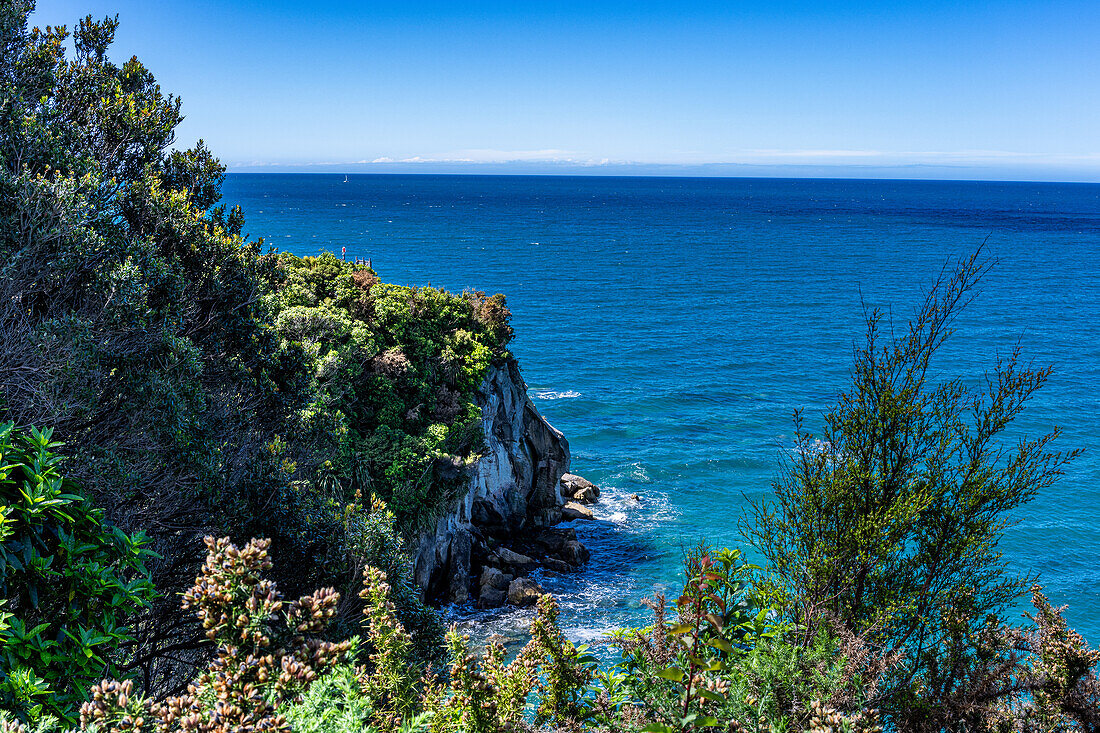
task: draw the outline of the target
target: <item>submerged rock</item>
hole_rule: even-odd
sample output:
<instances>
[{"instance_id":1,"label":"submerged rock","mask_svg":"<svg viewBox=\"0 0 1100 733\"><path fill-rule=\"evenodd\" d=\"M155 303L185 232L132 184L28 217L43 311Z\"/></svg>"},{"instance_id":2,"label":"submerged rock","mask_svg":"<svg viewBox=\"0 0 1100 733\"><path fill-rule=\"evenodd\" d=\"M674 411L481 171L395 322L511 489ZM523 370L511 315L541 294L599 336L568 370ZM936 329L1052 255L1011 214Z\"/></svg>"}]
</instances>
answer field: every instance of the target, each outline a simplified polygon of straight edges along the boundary
<instances>
[{"instance_id":1,"label":"submerged rock","mask_svg":"<svg viewBox=\"0 0 1100 733\"><path fill-rule=\"evenodd\" d=\"M573 566L578 567L587 562L590 556L589 551L578 541L574 540L566 543L561 552L561 558L566 562Z\"/></svg>"}]
</instances>

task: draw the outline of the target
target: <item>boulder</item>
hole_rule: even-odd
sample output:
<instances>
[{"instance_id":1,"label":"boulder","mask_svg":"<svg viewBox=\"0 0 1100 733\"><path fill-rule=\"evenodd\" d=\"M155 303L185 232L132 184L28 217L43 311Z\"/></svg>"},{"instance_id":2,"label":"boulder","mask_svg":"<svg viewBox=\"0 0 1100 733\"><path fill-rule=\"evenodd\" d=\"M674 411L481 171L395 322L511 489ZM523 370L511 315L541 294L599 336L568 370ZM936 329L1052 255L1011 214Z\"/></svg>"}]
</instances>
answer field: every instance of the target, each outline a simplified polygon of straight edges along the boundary
<instances>
[{"instance_id":1,"label":"boulder","mask_svg":"<svg viewBox=\"0 0 1100 733\"><path fill-rule=\"evenodd\" d=\"M560 573L564 573L568 572L572 569L570 565L563 560L553 557L547 557L543 559L542 563L545 568Z\"/></svg>"},{"instance_id":2,"label":"boulder","mask_svg":"<svg viewBox=\"0 0 1100 733\"><path fill-rule=\"evenodd\" d=\"M557 527L542 530L534 539L534 543L545 553L553 554L560 553L566 543L577 539L575 529L570 527L567 528Z\"/></svg>"},{"instance_id":3,"label":"boulder","mask_svg":"<svg viewBox=\"0 0 1100 733\"><path fill-rule=\"evenodd\" d=\"M509 603L518 606L529 606L535 604L540 596L544 594L543 590L536 582L529 578L517 578L509 584L507 596Z\"/></svg>"},{"instance_id":4,"label":"boulder","mask_svg":"<svg viewBox=\"0 0 1100 733\"><path fill-rule=\"evenodd\" d=\"M580 476L566 472L560 479L560 491L563 498L568 499L573 499L587 503L595 502L598 498L600 494L600 490L596 485Z\"/></svg>"},{"instance_id":5,"label":"boulder","mask_svg":"<svg viewBox=\"0 0 1100 733\"><path fill-rule=\"evenodd\" d=\"M478 604L480 608L497 608L503 605L507 597L507 591L490 586L482 586Z\"/></svg>"},{"instance_id":6,"label":"boulder","mask_svg":"<svg viewBox=\"0 0 1100 733\"><path fill-rule=\"evenodd\" d=\"M485 567L483 570L479 580L479 584L482 594L488 588L506 591L513 576L504 573L499 569L491 567Z\"/></svg>"},{"instance_id":7,"label":"boulder","mask_svg":"<svg viewBox=\"0 0 1100 733\"><path fill-rule=\"evenodd\" d=\"M497 549L494 553L503 565L514 567L524 567L533 565L537 563L533 558L502 547Z\"/></svg>"},{"instance_id":8,"label":"boulder","mask_svg":"<svg viewBox=\"0 0 1100 733\"><path fill-rule=\"evenodd\" d=\"M579 542L574 540L566 543L560 555L564 561L575 567L579 567L588 561L590 555L588 550Z\"/></svg>"},{"instance_id":9,"label":"boulder","mask_svg":"<svg viewBox=\"0 0 1100 733\"><path fill-rule=\"evenodd\" d=\"M595 486L580 488L575 492L572 499L583 504L593 504L598 500L599 492Z\"/></svg>"},{"instance_id":10,"label":"boulder","mask_svg":"<svg viewBox=\"0 0 1100 733\"><path fill-rule=\"evenodd\" d=\"M568 521L577 519L592 520L595 518L591 509L584 505L573 501L566 503L562 510L563 520Z\"/></svg>"}]
</instances>

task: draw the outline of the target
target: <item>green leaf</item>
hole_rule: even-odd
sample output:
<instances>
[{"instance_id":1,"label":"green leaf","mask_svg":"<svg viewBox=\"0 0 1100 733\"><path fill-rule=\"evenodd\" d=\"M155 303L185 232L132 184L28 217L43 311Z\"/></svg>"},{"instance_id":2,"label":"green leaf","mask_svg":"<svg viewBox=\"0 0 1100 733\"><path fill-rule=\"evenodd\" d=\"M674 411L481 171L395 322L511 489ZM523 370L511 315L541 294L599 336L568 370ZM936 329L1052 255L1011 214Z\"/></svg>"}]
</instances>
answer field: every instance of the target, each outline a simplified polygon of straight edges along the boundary
<instances>
[{"instance_id":1,"label":"green leaf","mask_svg":"<svg viewBox=\"0 0 1100 733\"><path fill-rule=\"evenodd\" d=\"M655 676L659 678L669 680L678 683L682 681L685 675L683 671L677 667L669 667L655 673Z\"/></svg>"},{"instance_id":2,"label":"green leaf","mask_svg":"<svg viewBox=\"0 0 1100 733\"><path fill-rule=\"evenodd\" d=\"M725 652L730 653L734 653L734 647L729 642L722 638L718 637L705 642L710 646Z\"/></svg>"}]
</instances>

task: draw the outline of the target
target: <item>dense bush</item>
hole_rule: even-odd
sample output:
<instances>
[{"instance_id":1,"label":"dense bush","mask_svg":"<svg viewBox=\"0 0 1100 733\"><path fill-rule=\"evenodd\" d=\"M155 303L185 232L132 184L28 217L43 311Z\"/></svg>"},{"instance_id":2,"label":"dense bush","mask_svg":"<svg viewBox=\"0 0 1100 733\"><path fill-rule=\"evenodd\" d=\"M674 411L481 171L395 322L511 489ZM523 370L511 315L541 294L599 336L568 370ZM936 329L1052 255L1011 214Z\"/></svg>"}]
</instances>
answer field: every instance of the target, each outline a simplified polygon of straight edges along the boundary
<instances>
[{"instance_id":1,"label":"dense bush","mask_svg":"<svg viewBox=\"0 0 1100 733\"><path fill-rule=\"evenodd\" d=\"M260 245L241 239L242 215L217 205L223 169L201 143L189 151L170 151L175 127L181 119L179 99L164 95L149 71L135 58L117 66L107 55L118 21L83 19L71 37L72 57L65 58L70 36L66 28L27 29L32 2L0 2L0 340L0 419L22 425L50 425L67 444L69 473L123 532L147 531L158 557L148 563L157 587L165 593L159 609L170 610L198 560L196 541L212 528L228 531L261 509L288 479L281 465L265 458L301 400L303 358L286 348L267 322L259 287L275 263L260 256ZM155 660L189 634L175 613L152 613L135 628L142 643L136 653L148 680L160 679Z\"/></svg>"},{"instance_id":2,"label":"dense bush","mask_svg":"<svg viewBox=\"0 0 1100 733\"><path fill-rule=\"evenodd\" d=\"M320 480L347 497L356 491L378 494L395 513L401 526L413 528L424 524L462 487L462 468L475 458L481 446L480 411L472 402L473 392L484 378L492 361L507 358L509 313L501 296L487 298L481 293L452 294L433 288L405 287L381 283L370 269L340 260L331 254L301 258L283 253L266 297L280 338L308 356L312 399L298 414L296 433L299 451L311 446L324 460Z\"/></svg>"},{"instance_id":3,"label":"dense bush","mask_svg":"<svg viewBox=\"0 0 1100 733\"><path fill-rule=\"evenodd\" d=\"M500 642L491 642L482 655L471 652L468 640L452 629L447 639L450 660L445 677L439 677L413 657L411 638L396 615L385 573L370 566L364 569L362 638L334 644L304 637L320 633L339 602L331 590L321 591L287 606L263 572L270 569L266 542L254 541L241 550L224 540L208 540L209 557L183 605L197 611L208 636L219 644L217 658L186 695L156 704L127 683L102 682L82 710L82 729L97 725L142 730L143 725L163 731L294 730L430 731L434 733L499 733L530 730L634 730L665 731L726 730L822 731L839 720L851 731L876 731L873 713L863 712L840 679L859 680L859 670L842 669L847 661L834 639L821 636L819 658L791 661L784 631L767 623L768 611L751 607L745 567L736 552L696 552L687 563L685 590L677 602L678 618L665 620L661 601L653 627L622 632L614 642L624 651L621 664L602 672L586 649L568 642L557 625L557 605L549 595L539 600L529 643L509 662Z\"/></svg>"},{"instance_id":4,"label":"dense bush","mask_svg":"<svg viewBox=\"0 0 1100 733\"><path fill-rule=\"evenodd\" d=\"M593 657L566 639L557 625L557 607L551 596L540 597L529 643L509 662L500 643L492 640L483 654L472 653L467 639L452 629L447 639L450 662L443 677L414 658L411 637L397 617L384 571L364 568L362 637L334 643L321 638L339 608L338 594L327 588L289 603L265 575L271 568L267 541L253 541L241 549L224 540L207 539L208 559L182 603L196 614L218 653L185 693L157 703L129 682L99 682L81 709L80 730L235 733L241 731L500 733L531 731L595 731L809 733L882 733L873 701L878 684L900 660L882 657L864 640L844 635L843 629L820 626L806 645L806 630L779 621L778 609L756 608L758 596L746 581L750 570L735 551L695 551L686 562L684 591L675 603L676 615L669 620L663 598L654 601L655 621L650 627L620 631L611 641L621 650L621 660L609 669L598 670ZM1012 662L994 673L979 664L966 668L973 683L959 700L941 699L946 710L970 704L968 716L921 730L1039 733L1095 731L1100 707L1099 651L1089 649L1036 589L1034 625L1030 628L989 627L982 638L963 641L1007 652ZM4 733L29 731L0 713Z\"/></svg>"},{"instance_id":5,"label":"dense bush","mask_svg":"<svg viewBox=\"0 0 1100 733\"><path fill-rule=\"evenodd\" d=\"M0 425L0 598L0 690L0 707L31 718L52 714L72 721L91 684L105 676L118 674L118 665L133 637L126 625L136 612L149 604L155 594L144 565L149 556L142 533L130 536L105 521L102 513L80 495L73 481L61 473L60 443L51 441L51 430L17 430L9 423Z\"/></svg>"}]
</instances>

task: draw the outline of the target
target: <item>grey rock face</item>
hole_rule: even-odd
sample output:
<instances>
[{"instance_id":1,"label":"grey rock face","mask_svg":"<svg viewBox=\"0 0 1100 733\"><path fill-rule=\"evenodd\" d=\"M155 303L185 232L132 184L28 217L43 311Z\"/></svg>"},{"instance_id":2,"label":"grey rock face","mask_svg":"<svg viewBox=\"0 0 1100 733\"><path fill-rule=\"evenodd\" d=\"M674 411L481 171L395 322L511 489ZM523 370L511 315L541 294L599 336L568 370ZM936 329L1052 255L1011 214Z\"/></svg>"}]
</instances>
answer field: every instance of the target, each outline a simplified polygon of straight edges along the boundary
<instances>
[{"instance_id":1,"label":"grey rock face","mask_svg":"<svg viewBox=\"0 0 1100 733\"><path fill-rule=\"evenodd\" d=\"M450 602L461 603L469 599L469 586L470 558L472 546L472 536L468 530L460 528L455 534L452 540L448 561L449 580L448 585Z\"/></svg>"},{"instance_id":2,"label":"grey rock face","mask_svg":"<svg viewBox=\"0 0 1100 733\"><path fill-rule=\"evenodd\" d=\"M454 502L431 529L422 532L413 548L416 581L429 599L451 601L467 600L469 594L471 553L476 555L487 537L501 542L531 530L550 526L561 520L563 500L559 490L561 476L569 470L570 457L567 439L541 416L527 395L527 388L514 360L492 366L474 398L482 413L482 425L488 450L468 469L469 489Z\"/></svg>"}]
</instances>

